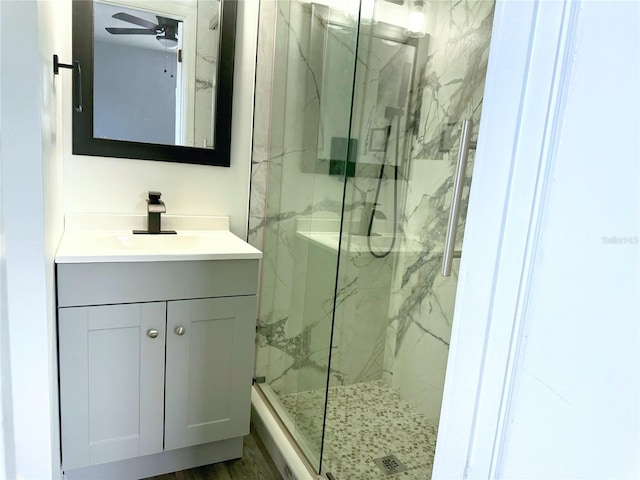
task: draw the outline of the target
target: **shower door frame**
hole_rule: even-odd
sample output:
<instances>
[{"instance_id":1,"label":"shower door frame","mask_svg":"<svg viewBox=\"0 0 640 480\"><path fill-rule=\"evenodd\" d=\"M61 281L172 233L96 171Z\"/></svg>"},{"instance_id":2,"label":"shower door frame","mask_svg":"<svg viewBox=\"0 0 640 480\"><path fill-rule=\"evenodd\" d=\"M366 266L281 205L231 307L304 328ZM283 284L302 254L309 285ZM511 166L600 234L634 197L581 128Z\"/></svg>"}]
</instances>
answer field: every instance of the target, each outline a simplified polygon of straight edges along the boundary
<instances>
[{"instance_id":1,"label":"shower door frame","mask_svg":"<svg viewBox=\"0 0 640 480\"><path fill-rule=\"evenodd\" d=\"M572 65L570 50L576 35L575 27L581 2L547 2L540 0L517 2L497 0L491 40L483 106L465 234L464 255L461 260L450 348L436 451L433 478L496 478L504 443L505 428L515 381L513 373L523 346L521 333L528 296L533 262L540 231L541 213L550 176L555 137L561 121L564 87Z\"/></svg>"}]
</instances>

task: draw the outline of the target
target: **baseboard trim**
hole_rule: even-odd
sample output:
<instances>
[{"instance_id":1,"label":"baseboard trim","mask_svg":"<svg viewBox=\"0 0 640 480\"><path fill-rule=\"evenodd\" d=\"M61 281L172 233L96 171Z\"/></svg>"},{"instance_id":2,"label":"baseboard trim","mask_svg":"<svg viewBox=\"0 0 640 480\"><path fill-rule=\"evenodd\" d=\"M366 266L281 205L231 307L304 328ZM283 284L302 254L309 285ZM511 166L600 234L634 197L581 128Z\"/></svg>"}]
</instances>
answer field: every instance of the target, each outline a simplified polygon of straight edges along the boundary
<instances>
[{"instance_id":1,"label":"baseboard trim","mask_svg":"<svg viewBox=\"0 0 640 480\"><path fill-rule=\"evenodd\" d=\"M235 438L186 448L167 451L156 454L133 458L104 464L64 471L62 476L69 480L129 480L140 479L187 469L242 457L243 449L243 436Z\"/></svg>"}]
</instances>

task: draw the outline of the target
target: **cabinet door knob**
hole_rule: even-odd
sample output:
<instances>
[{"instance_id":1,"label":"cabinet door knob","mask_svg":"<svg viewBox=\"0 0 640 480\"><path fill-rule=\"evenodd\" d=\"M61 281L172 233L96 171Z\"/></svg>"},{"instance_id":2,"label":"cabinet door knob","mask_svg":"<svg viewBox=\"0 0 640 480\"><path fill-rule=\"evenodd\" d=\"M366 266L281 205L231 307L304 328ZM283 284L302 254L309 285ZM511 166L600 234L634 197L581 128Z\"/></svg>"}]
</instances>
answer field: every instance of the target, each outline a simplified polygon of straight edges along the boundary
<instances>
[{"instance_id":1,"label":"cabinet door knob","mask_svg":"<svg viewBox=\"0 0 640 480\"><path fill-rule=\"evenodd\" d=\"M185 332L185 328L182 326L177 326L174 330L174 331L177 335L182 336Z\"/></svg>"},{"instance_id":2,"label":"cabinet door knob","mask_svg":"<svg viewBox=\"0 0 640 480\"><path fill-rule=\"evenodd\" d=\"M157 338L159 334L158 330L154 329L149 329L147 332L147 336L152 339Z\"/></svg>"}]
</instances>

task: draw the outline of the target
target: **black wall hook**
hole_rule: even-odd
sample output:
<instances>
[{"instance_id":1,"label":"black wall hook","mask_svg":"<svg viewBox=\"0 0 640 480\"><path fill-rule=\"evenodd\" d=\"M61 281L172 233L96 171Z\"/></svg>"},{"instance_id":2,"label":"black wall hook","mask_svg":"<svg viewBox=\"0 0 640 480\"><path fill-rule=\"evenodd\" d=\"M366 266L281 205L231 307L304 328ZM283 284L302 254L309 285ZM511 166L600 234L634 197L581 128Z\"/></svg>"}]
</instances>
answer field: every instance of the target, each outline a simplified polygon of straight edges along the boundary
<instances>
[{"instance_id":1,"label":"black wall hook","mask_svg":"<svg viewBox=\"0 0 640 480\"><path fill-rule=\"evenodd\" d=\"M74 87L75 85L74 94L74 107L76 111L81 112L83 111L82 102L82 75L80 63L78 61L74 61L73 64L68 64L60 63L57 55L55 53L53 56L53 67L54 75L59 74L59 68L72 69L75 75Z\"/></svg>"}]
</instances>

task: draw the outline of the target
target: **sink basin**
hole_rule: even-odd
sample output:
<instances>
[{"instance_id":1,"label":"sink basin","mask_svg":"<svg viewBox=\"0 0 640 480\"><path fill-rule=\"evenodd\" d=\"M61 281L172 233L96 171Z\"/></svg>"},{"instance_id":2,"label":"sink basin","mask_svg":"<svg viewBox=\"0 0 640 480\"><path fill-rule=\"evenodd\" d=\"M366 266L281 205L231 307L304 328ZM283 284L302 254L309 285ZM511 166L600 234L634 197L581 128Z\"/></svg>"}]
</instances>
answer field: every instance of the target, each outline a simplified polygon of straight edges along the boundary
<instances>
[{"instance_id":1,"label":"sink basin","mask_svg":"<svg viewBox=\"0 0 640 480\"><path fill-rule=\"evenodd\" d=\"M171 235L149 235L132 234L128 235L106 235L99 237L99 241L106 249L145 250L163 250L170 249L183 250L206 246L206 244L212 240L210 235L179 234Z\"/></svg>"},{"instance_id":2,"label":"sink basin","mask_svg":"<svg viewBox=\"0 0 640 480\"><path fill-rule=\"evenodd\" d=\"M177 234L165 235L133 234L131 230L71 230L65 231L56 256L56 263L81 263L175 261L255 259L262 257L262 253L227 230L177 230Z\"/></svg>"}]
</instances>

